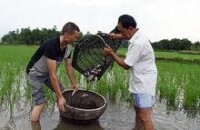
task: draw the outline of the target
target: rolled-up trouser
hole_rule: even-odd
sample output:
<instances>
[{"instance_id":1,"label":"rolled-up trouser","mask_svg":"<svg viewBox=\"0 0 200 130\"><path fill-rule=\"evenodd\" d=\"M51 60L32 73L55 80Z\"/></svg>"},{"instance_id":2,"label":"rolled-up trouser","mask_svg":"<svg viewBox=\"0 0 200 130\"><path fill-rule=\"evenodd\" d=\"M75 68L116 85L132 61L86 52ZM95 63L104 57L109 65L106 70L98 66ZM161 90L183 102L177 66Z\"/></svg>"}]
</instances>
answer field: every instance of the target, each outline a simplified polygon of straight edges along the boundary
<instances>
[{"instance_id":1,"label":"rolled-up trouser","mask_svg":"<svg viewBox=\"0 0 200 130\"><path fill-rule=\"evenodd\" d=\"M51 82L49 76L39 76L27 75L27 79L29 84L31 85L32 89L33 104L35 105L39 105L47 102L47 99L45 97L43 88L44 84L53 91L54 91L53 86L52 88ZM59 85L62 92L64 91L64 87L60 81L59 80Z\"/></svg>"}]
</instances>

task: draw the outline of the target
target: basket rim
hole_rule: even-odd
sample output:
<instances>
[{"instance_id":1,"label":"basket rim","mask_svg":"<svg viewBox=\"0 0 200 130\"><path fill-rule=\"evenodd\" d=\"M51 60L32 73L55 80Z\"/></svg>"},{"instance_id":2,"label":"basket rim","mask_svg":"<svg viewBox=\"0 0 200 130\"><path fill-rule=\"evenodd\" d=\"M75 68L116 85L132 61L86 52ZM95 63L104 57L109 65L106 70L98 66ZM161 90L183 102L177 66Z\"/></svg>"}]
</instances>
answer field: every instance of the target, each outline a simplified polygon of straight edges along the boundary
<instances>
[{"instance_id":1,"label":"basket rim","mask_svg":"<svg viewBox=\"0 0 200 130\"><path fill-rule=\"evenodd\" d=\"M85 91L90 92L99 96L103 99L104 103L102 106L94 109L86 109L74 107L67 104L65 104L65 107L72 109L83 111L91 111L89 112L93 111L97 111L102 109L106 107L107 106L107 102L105 98L106 97L104 97L100 94L90 90L78 89L78 91ZM72 91L75 89L69 89L62 92L63 93L68 91Z\"/></svg>"}]
</instances>

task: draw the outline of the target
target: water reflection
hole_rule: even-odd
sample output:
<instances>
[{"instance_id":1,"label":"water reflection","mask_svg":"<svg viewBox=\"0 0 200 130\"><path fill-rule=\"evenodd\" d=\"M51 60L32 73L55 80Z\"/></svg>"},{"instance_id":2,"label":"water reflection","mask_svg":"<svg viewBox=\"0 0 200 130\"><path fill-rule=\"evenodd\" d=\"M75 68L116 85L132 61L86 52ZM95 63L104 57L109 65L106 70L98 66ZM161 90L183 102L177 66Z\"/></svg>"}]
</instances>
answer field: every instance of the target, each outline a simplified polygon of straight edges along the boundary
<instances>
[{"instance_id":1,"label":"water reflection","mask_svg":"<svg viewBox=\"0 0 200 130\"><path fill-rule=\"evenodd\" d=\"M57 127L52 130L66 130L67 127L67 130L81 130L79 129L84 130L103 130L105 129L101 127L99 123L99 121L96 121L90 124L76 124L65 122L62 120L60 120L60 121L57 126Z\"/></svg>"},{"instance_id":2,"label":"water reflection","mask_svg":"<svg viewBox=\"0 0 200 130\"><path fill-rule=\"evenodd\" d=\"M99 121L96 121L92 123L88 124L76 124L65 122L62 120L60 120L60 121L56 127L56 128L51 129L54 130L67 130L65 129L70 130L81 130L79 129L84 130L103 130L105 129L101 127L99 123ZM31 121L31 124L32 130L41 130L41 126L39 121Z\"/></svg>"},{"instance_id":3,"label":"water reflection","mask_svg":"<svg viewBox=\"0 0 200 130\"><path fill-rule=\"evenodd\" d=\"M10 114L11 114L9 110L1 112L0 113L0 130L120 130L118 129L126 130L130 130L133 128L135 121L134 123L135 112L134 114L134 109L126 103L122 103L108 102L108 107L104 114L97 121L93 123L88 125L84 125L72 124L67 122L63 122L60 118L58 109L51 115L48 114L48 112L42 114L42 116L40 122L30 122L29 118L29 114L28 110L13 112L11 117ZM179 111L167 110L167 108L165 104L161 103L157 102L159 103L156 103L153 109L153 120L155 128L155 129L160 130L199 130L200 126L200 111L191 111L190 115L188 115L188 111ZM195 116L193 115L195 112Z\"/></svg>"}]
</instances>

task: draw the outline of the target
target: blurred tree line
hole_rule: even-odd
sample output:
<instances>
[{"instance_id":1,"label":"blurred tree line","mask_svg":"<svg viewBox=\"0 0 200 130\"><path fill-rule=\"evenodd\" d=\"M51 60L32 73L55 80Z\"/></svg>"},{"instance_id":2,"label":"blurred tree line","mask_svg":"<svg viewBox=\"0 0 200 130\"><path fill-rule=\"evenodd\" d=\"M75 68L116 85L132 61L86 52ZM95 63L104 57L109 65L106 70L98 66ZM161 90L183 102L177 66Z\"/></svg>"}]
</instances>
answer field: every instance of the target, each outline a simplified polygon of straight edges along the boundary
<instances>
[{"instance_id":1,"label":"blurred tree line","mask_svg":"<svg viewBox=\"0 0 200 130\"><path fill-rule=\"evenodd\" d=\"M2 37L1 40L0 44L9 45L39 45L44 42L44 41L56 36L58 36L60 33L57 29L55 25L53 28L49 29L44 28L40 29L36 28L31 30L28 26L28 28L22 28L21 30L17 29L16 31L11 31L7 34ZM156 42L152 43L153 48L156 50L171 50L176 51L185 50L189 50L200 51L200 42L197 42L193 43L187 39L179 39L175 38L170 40L166 39ZM127 48L128 46L127 41L123 41L120 47ZM81 34L80 39L83 35L81 32L80 36Z\"/></svg>"},{"instance_id":2,"label":"blurred tree line","mask_svg":"<svg viewBox=\"0 0 200 130\"><path fill-rule=\"evenodd\" d=\"M44 28L40 29L37 28L32 30L28 27L29 28L22 28L21 30L17 29L16 31L9 31L9 33L5 35L1 38L1 44L12 45L38 45L42 43L46 40L55 36L59 35L59 32L57 30L55 25L52 29L48 29Z\"/></svg>"},{"instance_id":3,"label":"blurred tree line","mask_svg":"<svg viewBox=\"0 0 200 130\"><path fill-rule=\"evenodd\" d=\"M200 42L197 42L193 43L187 39L179 39L175 38L170 40L166 39L162 40L161 41L152 43L153 48L156 50L171 50L176 51L187 50L200 51Z\"/></svg>"}]
</instances>

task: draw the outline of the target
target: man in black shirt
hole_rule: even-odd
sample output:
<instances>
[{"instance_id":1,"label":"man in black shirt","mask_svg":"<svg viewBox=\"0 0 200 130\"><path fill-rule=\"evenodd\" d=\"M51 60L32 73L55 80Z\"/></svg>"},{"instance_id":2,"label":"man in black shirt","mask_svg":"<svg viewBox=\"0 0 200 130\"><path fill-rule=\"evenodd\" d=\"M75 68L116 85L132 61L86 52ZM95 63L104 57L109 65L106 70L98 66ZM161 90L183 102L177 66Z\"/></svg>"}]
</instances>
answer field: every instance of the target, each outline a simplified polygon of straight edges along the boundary
<instances>
[{"instance_id":1,"label":"man in black shirt","mask_svg":"<svg viewBox=\"0 0 200 130\"><path fill-rule=\"evenodd\" d=\"M55 92L57 99L57 104L59 109L63 112L65 111L64 104L66 103L65 99L62 94L62 91L64 91L64 87L58 79L57 74L56 76L56 71L63 59L65 60L65 65L67 74L71 84L71 88L76 89L77 87L77 83L75 78L73 74L73 68L71 64L71 58L70 60L71 50L71 44L72 44L76 41L78 37L80 32L79 27L75 24L71 22L69 22L64 25L61 32L61 35L55 38L51 39L47 41L38 48L38 49L32 57L28 64L26 69L27 77L28 81L32 87L33 92L32 93L34 105L32 110L31 117L30 116L31 121L37 121L40 119L40 115L43 109L46 102L46 101L43 90L43 85L46 84L49 88Z\"/></svg>"}]
</instances>

